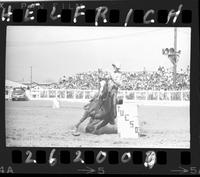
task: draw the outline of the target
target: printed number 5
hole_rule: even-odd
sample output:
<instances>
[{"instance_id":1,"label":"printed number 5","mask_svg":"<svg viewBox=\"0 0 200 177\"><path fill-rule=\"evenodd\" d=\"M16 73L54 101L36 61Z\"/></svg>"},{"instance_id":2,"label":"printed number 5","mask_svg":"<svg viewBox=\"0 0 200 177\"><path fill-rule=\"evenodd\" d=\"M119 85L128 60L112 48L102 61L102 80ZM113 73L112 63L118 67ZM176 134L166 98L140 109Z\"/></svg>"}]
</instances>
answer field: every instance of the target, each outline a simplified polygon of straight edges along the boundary
<instances>
[{"instance_id":1,"label":"printed number 5","mask_svg":"<svg viewBox=\"0 0 200 177\"><path fill-rule=\"evenodd\" d=\"M105 173L104 168L105 167L99 167L98 170L98 174L104 174Z\"/></svg>"},{"instance_id":2,"label":"printed number 5","mask_svg":"<svg viewBox=\"0 0 200 177\"><path fill-rule=\"evenodd\" d=\"M134 126L134 121L130 121L130 127L133 128Z\"/></svg>"}]
</instances>

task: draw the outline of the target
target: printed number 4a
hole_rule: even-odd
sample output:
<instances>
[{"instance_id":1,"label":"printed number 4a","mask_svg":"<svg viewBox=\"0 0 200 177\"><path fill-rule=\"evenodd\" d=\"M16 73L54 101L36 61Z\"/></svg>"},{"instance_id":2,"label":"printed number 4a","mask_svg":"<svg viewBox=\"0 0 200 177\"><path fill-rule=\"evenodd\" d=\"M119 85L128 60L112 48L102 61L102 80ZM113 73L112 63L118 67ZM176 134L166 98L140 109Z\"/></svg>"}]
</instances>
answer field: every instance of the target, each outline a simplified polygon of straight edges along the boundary
<instances>
[{"instance_id":1,"label":"printed number 4a","mask_svg":"<svg viewBox=\"0 0 200 177\"><path fill-rule=\"evenodd\" d=\"M11 166L8 166L7 170L3 167L5 166L1 166L0 169L0 173L13 173L13 170Z\"/></svg>"}]
</instances>

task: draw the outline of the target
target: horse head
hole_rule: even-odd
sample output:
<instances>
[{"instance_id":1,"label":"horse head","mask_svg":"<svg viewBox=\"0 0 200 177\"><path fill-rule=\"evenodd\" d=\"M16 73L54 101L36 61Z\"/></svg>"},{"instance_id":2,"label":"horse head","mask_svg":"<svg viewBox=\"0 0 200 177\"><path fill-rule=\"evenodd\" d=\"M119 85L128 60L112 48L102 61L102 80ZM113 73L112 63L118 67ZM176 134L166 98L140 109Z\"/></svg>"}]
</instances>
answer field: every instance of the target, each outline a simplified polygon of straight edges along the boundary
<instances>
[{"instance_id":1,"label":"horse head","mask_svg":"<svg viewBox=\"0 0 200 177\"><path fill-rule=\"evenodd\" d=\"M100 87L101 85L100 89L100 93L98 94L100 94L100 98L104 100L107 98L109 97L107 96L111 96L112 86L113 86L112 83L109 78L104 78L100 83Z\"/></svg>"},{"instance_id":2,"label":"horse head","mask_svg":"<svg viewBox=\"0 0 200 177\"><path fill-rule=\"evenodd\" d=\"M100 93L101 97L100 95L100 99L102 102L102 104L104 108L104 109L108 110L106 112L110 111L112 107L112 103L113 99L111 94L111 90L110 87L111 89L109 82L110 84L109 79L104 79L102 83L101 84L102 89L101 87L100 90L101 92Z\"/></svg>"}]
</instances>

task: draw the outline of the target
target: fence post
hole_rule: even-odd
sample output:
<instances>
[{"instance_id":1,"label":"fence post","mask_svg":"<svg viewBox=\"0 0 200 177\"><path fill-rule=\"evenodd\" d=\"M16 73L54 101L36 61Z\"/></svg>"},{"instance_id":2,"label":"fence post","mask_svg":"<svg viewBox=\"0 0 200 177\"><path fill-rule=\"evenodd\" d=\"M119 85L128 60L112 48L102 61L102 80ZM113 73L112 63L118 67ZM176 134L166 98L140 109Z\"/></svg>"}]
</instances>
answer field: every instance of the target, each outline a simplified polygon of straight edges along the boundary
<instances>
[{"instance_id":1,"label":"fence post","mask_svg":"<svg viewBox=\"0 0 200 177\"><path fill-rule=\"evenodd\" d=\"M77 91L73 90L73 99L76 99L76 92Z\"/></svg>"},{"instance_id":2,"label":"fence post","mask_svg":"<svg viewBox=\"0 0 200 177\"><path fill-rule=\"evenodd\" d=\"M184 92L182 90L181 92L181 101L184 101L183 96Z\"/></svg>"},{"instance_id":3,"label":"fence post","mask_svg":"<svg viewBox=\"0 0 200 177\"><path fill-rule=\"evenodd\" d=\"M170 101L174 100L173 99L173 92L170 92Z\"/></svg>"},{"instance_id":4,"label":"fence post","mask_svg":"<svg viewBox=\"0 0 200 177\"><path fill-rule=\"evenodd\" d=\"M65 92L65 98L67 101L67 90L65 90L64 94Z\"/></svg>"},{"instance_id":5,"label":"fence post","mask_svg":"<svg viewBox=\"0 0 200 177\"><path fill-rule=\"evenodd\" d=\"M38 96L40 100L41 96L41 89L39 89L38 94L39 92L39 96Z\"/></svg>"},{"instance_id":6,"label":"fence post","mask_svg":"<svg viewBox=\"0 0 200 177\"><path fill-rule=\"evenodd\" d=\"M145 101L147 101L148 90L147 92L146 90L145 95Z\"/></svg>"},{"instance_id":7,"label":"fence post","mask_svg":"<svg viewBox=\"0 0 200 177\"><path fill-rule=\"evenodd\" d=\"M83 90L83 100L85 100L85 90Z\"/></svg>"},{"instance_id":8,"label":"fence post","mask_svg":"<svg viewBox=\"0 0 200 177\"><path fill-rule=\"evenodd\" d=\"M135 98L136 102L138 99L137 98L137 94L138 92L136 90L135 94Z\"/></svg>"}]
</instances>

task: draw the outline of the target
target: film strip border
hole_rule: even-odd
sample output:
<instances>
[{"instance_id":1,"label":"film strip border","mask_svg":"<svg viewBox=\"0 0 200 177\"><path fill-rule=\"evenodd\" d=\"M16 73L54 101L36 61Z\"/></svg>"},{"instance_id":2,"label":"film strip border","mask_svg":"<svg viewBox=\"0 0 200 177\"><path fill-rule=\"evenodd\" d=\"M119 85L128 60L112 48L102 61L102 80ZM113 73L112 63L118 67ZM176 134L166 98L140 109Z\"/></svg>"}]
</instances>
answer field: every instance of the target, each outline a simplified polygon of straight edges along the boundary
<instances>
[{"instance_id":1,"label":"film strip border","mask_svg":"<svg viewBox=\"0 0 200 177\"><path fill-rule=\"evenodd\" d=\"M157 24L164 25L172 25L178 23L187 25L192 23L192 11L188 9L185 9L184 4L177 4L178 6L174 6L173 5L174 9L161 9L155 10L150 8L145 10L138 8L134 9L126 6L120 9L120 3L117 3L112 6L110 5L101 5L107 3L102 3L98 2L99 6L91 2L58 2L54 3L48 2L44 3L37 2L33 3L0 3L1 20L2 22L30 24L38 25L47 24L65 25L70 24L78 25L84 23L85 26L90 25L98 26L101 25L105 26L108 25L117 25L128 26L144 24L149 25Z\"/></svg>"},{"instance_id":2,"label":"film strip border","mask_svg":"<svg viewBox=\"0 0 200 177\"><path fill-rule=\"evenodd\" d=\"M71 25L98 26L105 26L109 25L114 26L136 26L145 24L146 25L156 25L171 26L177 24L188 25L189 27L192 22L192 11L185 6L185 4L179 4L173 5L166 9L164 5L159 8L155 7L156 10L149 8L140 8L143 6L136 6L136 8L131 8L127 5L121 9L118 3L111 5L104 3L98 2L99 6L91 2L63 2L23 3L25 2L11 3L8 2L4 3L0 2L0 24L39 25L49 24L52 25ZM35 150L20 150L16 147L11 153L8 160L13 164L17 165L32 164L32 165L36 164L52 166L56 166L59 164L67 165L78 164L94 165L99 164L107 164L114 165L115 169L117 165L128 164L132 166L137 165L144 167L142 168L153 169L158 165L167 166L175 159L168 154L168 150L149 150L145 151L133 150L127 151L126 149L114 150L90 150L91 148L87 150L77 150L73 149L67 150L50 149L46 150L38 148ZM178 159L177 160L178 164L183 165L191 165L191 152L188 150L180 150L177 154ZM184 168L178 168L177 164L178 169L171 170L172 172L179 173L186 173L189 171ZM90 168L80 169L79 172L90 173L95 173L94 169ZM100 173L105 173L103 168L97 170ZM195 172L200 174L200 170ZM105 15L101 15L105 11ZM100 13L98 17L98 12Z\"/></svg>"},{"instance_id":3,"label":"film strip border","mask_svg":"<svg viewBox=\"0 0 200 177\"><path fill-rule=\"evenodd\" d=\"M135 150L131 150L121 149L120 151L116 150L89 150L91 149L84 150L66 149L68 150L60 149L50 149L46 150L38 148L37 150L25 150L13 149L11 155L10 161L14 164L45 164L51 166L55 166L58 164L78 164L76 163L83 164L107 164L116 165L123 164L140 165L146 168L151 169L156 165L169 165L173 160L170 155L166 151L162 150L149 150L145 151ZM184 150L180 150L177 157L180 165L191 165L191 155L190 151Z\"/></svg>"}]
</instances>

